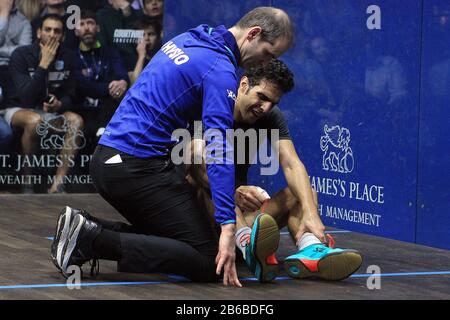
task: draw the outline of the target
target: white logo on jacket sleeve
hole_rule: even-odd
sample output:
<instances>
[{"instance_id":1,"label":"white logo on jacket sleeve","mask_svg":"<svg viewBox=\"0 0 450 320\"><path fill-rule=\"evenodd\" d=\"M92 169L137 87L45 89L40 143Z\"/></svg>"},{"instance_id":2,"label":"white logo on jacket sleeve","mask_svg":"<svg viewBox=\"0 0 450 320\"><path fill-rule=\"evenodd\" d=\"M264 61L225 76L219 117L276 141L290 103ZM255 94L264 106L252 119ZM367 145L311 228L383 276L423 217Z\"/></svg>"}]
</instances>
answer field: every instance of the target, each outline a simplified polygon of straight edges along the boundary
<instances>
[{"instance_id":1,"label":"white logo on jacket sleeve","mask_svg":"<svg viewBox=\"0 0 450 320\"><path fill-rule=\"evenodd\" d=\"M171 41L168 42L162 46L161 51L167 55L171 60L173 60L176 65L180 65L186 63L190 59L188 55L187 55L180 49Z\"/></svg>"},{"instance_id":2,"label":"white logo on jacket sleeve","mask_svg":"<svg viewBox=\"0 0 450 320\"><path fill-rule=\"evenodd\" d=\"M236 94L231 90L227 89L228 98L230 98L234 101L236 101Z\"/></svg>"}]
</instances>

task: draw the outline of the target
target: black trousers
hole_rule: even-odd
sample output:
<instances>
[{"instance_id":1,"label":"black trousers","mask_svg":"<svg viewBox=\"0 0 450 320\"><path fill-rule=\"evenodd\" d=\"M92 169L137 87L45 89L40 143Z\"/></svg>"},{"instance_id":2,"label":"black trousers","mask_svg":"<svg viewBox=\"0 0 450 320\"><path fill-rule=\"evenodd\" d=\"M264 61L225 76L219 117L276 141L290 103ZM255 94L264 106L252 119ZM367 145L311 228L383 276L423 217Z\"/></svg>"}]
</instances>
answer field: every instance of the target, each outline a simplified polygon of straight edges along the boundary
<instances>
[{"instance_id":1,"label":"black trousers","mask_svg":"<svg viewBox=\"0 0 450 320\"><path fill-rule=\"evenodd\" d=\"M186 180L182 172L178 171L169 158L140 159L114 149L99 145L94 153L90 166L90 172L94 184L100 195L118 211L131 225L102 222L103 227L120 232L121 252L121 258L118 262L118 270L124 272L149 273L165 273L182 275L194 281L217 281L218 277L215 273L215 258L218 248L218 239L216 234L212 229L207 217L196 200L195 190ZM118 154L122 157L122 163L110 164L105 164L106 160Z\"/></svg>"}]
</instances>

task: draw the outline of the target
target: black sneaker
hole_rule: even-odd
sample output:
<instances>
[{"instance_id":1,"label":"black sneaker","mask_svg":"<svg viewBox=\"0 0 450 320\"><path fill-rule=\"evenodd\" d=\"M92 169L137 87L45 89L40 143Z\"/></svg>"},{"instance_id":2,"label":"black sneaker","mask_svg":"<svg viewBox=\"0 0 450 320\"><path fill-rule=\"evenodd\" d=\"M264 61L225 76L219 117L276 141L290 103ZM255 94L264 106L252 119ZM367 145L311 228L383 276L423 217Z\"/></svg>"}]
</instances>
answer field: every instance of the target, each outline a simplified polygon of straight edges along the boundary
<instances>
[{"instance_id":1,"label":"black sneaker","mask_svg":"<svg viewBox=\"0 0 450 320\"><path fill-rule=\"evenodd\" d=\"M94 222L87 219L82 214L75 214L70 225L70 229L68 235L63 243L63 249L58 264L63 276L67 278L70 275L67 271L70 266L75 265L81 267L86 261L94 260L91 270L91 274L92 276L96 267L98 273L98 262L94 254L92 246L94 240L100 233L103 228Z\"/></svg>"},{"instance_id":2,"label":"black sneaker","mask_svg":"<svg viewBox=\"0 0 450 320\"><path fill-rule=\"evenodd\" d=\"M70 228L70 224L73 218L77 214L76 210L66 206L60 212L58 216L56 228L51 247L51 258L54 265L60 270L62 252L63 248L68 236Z\"/></svg>"},{"instance_id":3,"label":"black sneaker","mask_svg":"<svg viewBox=\"0 0 450 320\"><path fill-rule=\"evenodd\" d=\"M91 221L92 217L86 212L84 210L74 209L66 205L60 212L58 216L56 228L51 248L51 257L52 261L59 270L62 263L62 253L69 234L70 227L71 223L74 218L76 214L80 214Z\"/></svg>"}]
</instances>

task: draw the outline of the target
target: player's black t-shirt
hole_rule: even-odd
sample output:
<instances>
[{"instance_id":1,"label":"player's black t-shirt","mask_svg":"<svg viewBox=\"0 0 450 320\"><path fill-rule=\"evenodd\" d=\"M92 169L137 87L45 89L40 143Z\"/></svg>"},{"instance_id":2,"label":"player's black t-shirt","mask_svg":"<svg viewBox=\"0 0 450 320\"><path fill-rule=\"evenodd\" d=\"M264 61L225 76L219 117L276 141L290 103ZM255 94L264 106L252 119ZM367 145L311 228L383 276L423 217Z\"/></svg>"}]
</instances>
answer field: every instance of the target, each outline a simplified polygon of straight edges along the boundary
<instances>
[{"instance_id":1,"label":"player's black t-shirt","mask_svg":"<svg viewBox=\"0 0 450 320\"><path fill-rule=\"evenodd\" d=\"M247 185L247 175L251 163L257 163L255 157L262 143L267 143L270 151L271 130L278 130L279 140L291 140L288 126L284 116L280 109L276 105L264 116L253 124L240 123L234 122L234 130L242 129L250 137L250 130L253 128L257 138L257 145L250 148L250 138L245 138L245 148L237 143L236 132L235 135L235 182L236 188L242 185ZM265 129L267 139L263 140L264 135L259 134L259 129ZM245 157L245 163L241 162ZM266 156L271 153L266 152Z\"/></svg>"},{"instance_id":2,"label":"player's black t-shirt","mask_svg":"<svg viewBox=\"0 0 450 320\"><path fill-rule=\"evenodd\" d=\"M291 138L286 120L283 114L279 108L275 106L265 115L253 124L242 123L234 122L234 130L242 129L243 133L238 133L235 131L234 157L235 169L235 188L247 184L247 176L251 163L258 163L258 158L255 157L261 147L262 143L266 143L269 150L270 146L269 142L272 139L271 130L278 130L279 140L291 140ZM192 122L188 128L192 137L193 136L202 137L202 127L195 128ZM252 142L253 148L250 148L250 138L245 138L245 143L240 146L237 136L242 136L247 135L247 137L251 136L251 131L253 131L253 135L257 140ZM265 136L258 133L262 130L266 130ZM270 155L269 151L265 151L265 156ZM264 136L267 138L263 140ZM197 121L201 121L199 118Z\"/></svg>"}]
</instances>

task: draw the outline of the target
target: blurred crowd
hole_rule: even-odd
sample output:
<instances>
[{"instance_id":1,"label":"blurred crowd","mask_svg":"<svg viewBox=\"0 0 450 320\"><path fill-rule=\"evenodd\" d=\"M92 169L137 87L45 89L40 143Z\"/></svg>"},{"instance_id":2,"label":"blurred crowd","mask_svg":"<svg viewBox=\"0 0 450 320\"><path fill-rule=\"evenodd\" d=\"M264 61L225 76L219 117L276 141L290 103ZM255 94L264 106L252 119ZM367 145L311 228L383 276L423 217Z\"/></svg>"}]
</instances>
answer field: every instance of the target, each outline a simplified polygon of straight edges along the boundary
<instances>
[{"instance_id":1,"label":"blurred crowd","mask_svg":"<svg viewBox=\"0 0 450 320\"><path fill-rule=\"evenodd\" d=\"M127 90L133 84L148 62L161 46L164 0L0 0L0 155L15 152L28 155L50 148L61 150L61 159L74 158L81 148L92 149ZM366 10L365 3L337 0L299 0L286 6L293 6L289 13L296 26L296 46L282 58L296 74L296 87L287 101L297 101L283 107L285 114L299 129L293 133L296 140L313 122L319 130L326 124L346 123L346 119L371 118L371 125L391 126L392 130L384 130L392 136L403 138L402 129L395 123L408 123L415 114L410 111L421 84L416 80L421 70L425 91L437 104L448 99L449 67L450 48L448 44L448 33L450 29L450 7L447 1L434 5L424 28L422 41L416 20L394 15L395 11L383 11L382 30L367 30L360 14ZM179 19L175 22L171 16L165 17L166 35L173 36L173 25L192 27L202 23L231 25L235 16L253 6L252 2L223 2L210 8L206 0L202 7L208 8L208 17L200 22L195 10L199 9L188 1L179 2L174 13ZM81 20L78 26L74 27L72 4L81 9ZM420 41L433 48L424 52L422 66L418 54ZM384 141L377 136L383 133L367 129L366 139ZM64 163L57 169L56 176L61 177L68 173L68 164ZM58 192L59 183L54 183L48 191ZM31 168L23 168L22 174L31 174Z\"/></svg>"},{"instance_id":2,"label":"blurred crowd","mask_svg":"<svg viewBox=\"0 0 450 320\"><path fill-rule=\"evenodd\" d=\"M18 153L30 156L46 149L58 149L60 153L62 164L57 168L55 181L48 191L52 193L61 191L62 183L57 183L69 172L70 162L85 145L94 146L127 90L134 82L161 45L162 34L163 0L1 0L0 5L0 154ZM24 167L21 174L31 174L32 169ZM81 18L78 22L77 13Z\"/></svg>"}]
</instances>

